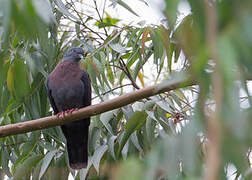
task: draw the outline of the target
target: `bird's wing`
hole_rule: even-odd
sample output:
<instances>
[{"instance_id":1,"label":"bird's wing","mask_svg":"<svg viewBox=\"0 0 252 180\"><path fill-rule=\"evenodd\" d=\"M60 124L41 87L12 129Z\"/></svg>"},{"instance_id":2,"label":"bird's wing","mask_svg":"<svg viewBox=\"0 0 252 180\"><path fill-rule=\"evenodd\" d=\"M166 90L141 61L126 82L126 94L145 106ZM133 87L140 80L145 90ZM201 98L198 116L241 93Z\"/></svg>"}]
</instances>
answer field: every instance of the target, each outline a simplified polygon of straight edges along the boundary
<instances>
[{"instance_id":1,"label":"bird's wing","mask_svg":"<svg viewBox=\"0 0 252 180\"><path fill-rule=\"evenodd\" d=\"M51 93L52 90L50 89L49 84L49 80L50 76L49 75L46 81L46 86L47 92L49 99L51 105L53 109L55 114L59 113L59 112L56 106L55 102Z\"/></svg>"},{"instance_id":2,"label":"bird's wing","mask_svg":"<svg viewBox=\"0 0 252 180\"><path fill-rule=\"evenodd\" d=\"M81 77L81 81L84 85L84 90L83 94L84 94L83 102L84 106L88 106L91 105L91 82L88 74L84 69Z\"/></svg>"}]
</instances>

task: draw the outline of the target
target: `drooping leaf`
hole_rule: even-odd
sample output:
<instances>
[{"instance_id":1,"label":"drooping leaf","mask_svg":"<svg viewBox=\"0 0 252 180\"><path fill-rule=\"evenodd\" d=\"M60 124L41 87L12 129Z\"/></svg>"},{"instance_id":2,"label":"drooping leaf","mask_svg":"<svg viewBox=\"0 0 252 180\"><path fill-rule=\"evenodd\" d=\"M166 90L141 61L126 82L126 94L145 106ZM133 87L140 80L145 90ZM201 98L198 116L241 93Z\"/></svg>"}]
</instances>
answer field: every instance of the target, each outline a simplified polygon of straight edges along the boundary
<instances>
[{"instance_id":1,"label":"drooping leaf","mask_svg":"<svg viewBox=\"0 0 252 180\"><path fill-rule=\"evenodd\" d=\"M110 46L113 50L121 54L125 52L126 50L122 45L118 43L114 44L111 43Z\"/></svg>"},{"instance_id":2,"label":"drooping leaf","mask_svg":"<svg viewBox=\"0 0 252 180\"><path fill-rule=\"evenodd\" d=\"M49 166L49 165L51 162L53 158L58 151L59 150L55 150L48 152L45 156L42 163L41 168L39 175L39 179L41 179L41 178L44 174Z\"/></svg>"},{"instance_id":3,"label":"drooping leaf","mask_svg":"<svg viewBox=\"0 0 252 180\"><path fill-rule=\"evenodd\" d=\"M56 0L55 3L57 4L58 10L66 16L70 17L77 21L79 21L79 19L69 12L67 8L65 7L64 3L60 0Z\"/></svg>"},{"instance_id":4,"label":"drooping leaf","mask_svg":"<svg viewBox=\"0 0 252 180\"><path fill-rule=\"evenodd\" d=\"M44 21L44 22L48 24L52 22L52 21L56 22L54 17L52 8L50 3L49 0L35 0L37 1L32 1L34 6L37 13Z\"/></svg>"},{"instance_id":5,"label":"drooping leaf","mask_svg":"<svg viewBox=\"0 0 252 180\"><path fill-rule=\"evenodd\" d=\"M130 12L137 16L140 16L138 14L133 11L131 7L126 4L126 3L121 0L118 0L117 3L126 9Z\"/></svg>"},{"instance_id":6,"label":"drooping leaf","mask_svg":"<svg viewBox=\"0 0 252 180\"><path fill-rule=\"evenodd\" d=\"M138 77L143 87L145 87L145 86L144 79L143 81L144 75L140 72L138 72Z\"/></svg>"},{"instance_id":7,"label":"drooping leaf","mask_svg":"<svg viewBox=\"0 0 252 180\"><path fill-rule=\"evenodd\" d=\"M103 124L111 135L113 135L113 133L110 123L109 125L109 121L113 119L114 116L113 111L108 111L110 112L106 112L102 114L101 113L100 119Z\"/></svg>"},{"instance_id":8,"label":"drooping leaf","mask_svg":"<svg viewBox=\"0 0 252 180\"><path fill-rule=\"evenodd\" d=\"M115 152L115 146L114 148L115 144L115 141L117 137L118 136L111 136L109 139L108 144L108 148L111 155L114 159L115 161L116 157Z\"/></svg>"},{"instance_id":9,"label":"drooping leaf","mask_svg":"<svg viewBox=\"0 0 252 180\"><path fill-rule=\"evenodd\" d=\"M145 27L143 32L142 39L142 51L141 49L142 55L144 55L145 45L146 39L150 30L150 27Z\"/></svg>"},{"instance_id":10,"label":"drooping leaf","mask_svg":"<svg viewBox=\"0 0 252 180\"><path fill-rule=\"evenodd\" d=\"M92 163L94 166L98 174L99 174L99 172L100 162L104 154L108 149L108 146L106 145L101 145L103 146L99 146L95 151L93 156L92 157Z\"/></svg>"},{"instance_id":11,"label":"drooping leaf","mask_svg":"<svg viewBox=\"0 0 252 180\"><path fill-rule=\"evenodd\" d=\"M119 148L117 154L118 157L120 153L127 141L130 136L133 132L137 130L142 126L146 119L147 115L145 112L135 111L137 112L134 112L127 122L126 125L125 129L125 133L120 143Z\"/></svg>"},{"instance_id":12,"label":"drooping leaf","mask_svg":"<svg viewBox=\"0 0 252 180\"><path fill-rule=\"evenodd\" d=\"M16 180L21 179L27 175L28 175L29 172L31 172L32 168L38 164L39 162L43 157L43 155L33 155L35 154L32 155L26 159L23 163L19 164L19 165L16 169L15 173L14 174L14 179Z\"/></svg>"},{"instance_id":13,"label":"drooping leaf","mask_svg":"<svg viewBox=\"0 0 252 180\"><path fill-rule=\"evenodd\" d=\"M22 60L15 60L11 65L9 68L7 78L7 84L10 91L11 92L12 92L14 97L20 100L21 99L25 97L29 92L30 90L30 86L28 76L28 71L27 67Z\"/></svg>"}]
</instances>

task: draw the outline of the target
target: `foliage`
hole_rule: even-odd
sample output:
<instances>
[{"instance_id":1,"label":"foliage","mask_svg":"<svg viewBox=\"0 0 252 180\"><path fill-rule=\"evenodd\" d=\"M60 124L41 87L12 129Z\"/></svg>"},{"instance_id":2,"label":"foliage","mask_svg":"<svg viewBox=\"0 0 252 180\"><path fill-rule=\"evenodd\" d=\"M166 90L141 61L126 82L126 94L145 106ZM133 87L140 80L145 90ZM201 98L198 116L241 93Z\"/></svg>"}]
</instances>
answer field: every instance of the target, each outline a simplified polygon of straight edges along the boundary
<instances>
[{"instance_id":1,"label":"foliage","mask_svg":"<svg viewBox=\"0 0 252 180\"><path fill-rule=\"evenodd\" d=\"M163 12L166 18L162 25L140 25L124 24L120 17L114 17L105 9L121 7L137 17L139 13L124 1L105 1L99 4L94 0L88 5L85 1L37 0L0 0L0 124L3 125L25 121L51 115L52 111L47 98L44 80L60 60L67 49L76 46L82 46L89 54L81 64L90 74L93 90L93 103L98 103L140 88L159 82L171 81L184 74L190 75L198 82L198 86L189 87L168 92L92 117L89 134L89 159L88 168L75 172L68 168L64 137L59 127L12 136L0 139L0 177L19 179L67 179L70 172L75 179L93 178L108 179L201 179L208 175L208 170L217 167L217 177L224 180L229 176L231 169L235 169L232 176L251 179L250 161L251 135L251 93L250 80L252 76L252 37L251 32L252 2L248 0L242 2L233 0L218 1L182 0L166 1L166 7ZM215 158L220 161L220 168L208 159L213 146L218 149ZM181 17L179 9L181 5L191 7L191 13ZM149 72L150 67L155 71Z\"/></svg>"}]
</instances>

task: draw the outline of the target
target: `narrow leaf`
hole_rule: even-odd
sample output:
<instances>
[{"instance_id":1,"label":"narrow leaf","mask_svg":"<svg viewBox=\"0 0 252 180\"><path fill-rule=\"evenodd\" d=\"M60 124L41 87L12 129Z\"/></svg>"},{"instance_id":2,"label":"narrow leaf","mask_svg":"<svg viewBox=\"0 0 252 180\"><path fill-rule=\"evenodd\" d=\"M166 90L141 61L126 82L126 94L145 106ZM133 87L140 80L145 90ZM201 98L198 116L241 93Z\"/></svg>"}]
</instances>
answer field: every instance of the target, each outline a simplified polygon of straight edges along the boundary
<instances>
[{"instance_id":1,"label":"narrow leaf","mask_svg":"<svg viewBox=\"0 0 252 180\"><path fill-rule=\"evenodd\" d=\"M117 136L113 136L109 138L108 145L109 151L111 155L114 159L115 161L116 158L114 149L115 143L114 141L116 140Z\"/></svg>"},{"instance_id":2,"label":"narrow leaf","mask_svg":"<svg viewBox=\"0 0 252 180\"><path fill-rule=\"evenodd\" d=\"M121 44L118 43L114 44L112 44L111 42L110 46L113 50L121 54L125 52L126 52L125 46L124 48Z\"/></svg>"},{"instance_id":3,"label":"narrow leaf","mask_svg":"<svg viewBox=\"0 0 252 180\"><path fill-rule=\"evenodd\" d=\"M56 0L55 3L57 4L58 10L66 16L70 17L78 21L79 21L79 19L70 13L69 12L62 1L60 0Z\"/></svg>"},{"instance_id":4,"label":"narrow leaf","mask_svg":"<svg viewBox=\"0 0 252 180\"><path fill-rule=\"evenodd\" d=\"M143 87L145 87L145 86L144 79L143 81L144 75L140 72L138 72L138 77Z\"/></svg>"},{"instance_id":5,"label":"narrow leaf","mask_svg":"<svg viewBox=\"0 0 252 180\"><path fill-rule=\"evenodd\" d=\"M40 180L42 176L43 176L47 169L50 163L55 155L58 151L59 150L54 150L49 152L45 155L45 156L42 163L41 169L39 174L39 178Z\"/></svg>"},{"instance_id":6,"label":"narrow leaf","mask_svg":"<svg viewBox=\"0 0 252 180\"><path fill-rule=\"evenodd\" d=\"M144 55L145 43L147 37L150 30L150 28L149 27L145 27L142 35L142 55Z\"/></svg>"},{"instance_id":7,"label":"narrow leaf","mask_svg":"<svg viewBox=\"0 0 252 180\"><path fill-rule=\"evenodd\" d=\"M25 162L20 163L16 170L14 174L14 179L21 179L32 170L32 167L36 166L39 161L43 158L43 155L33 155L29 157L24 161Z\"/></svg>"},{"instance_id":8,"label":"narrow leaf","mask_svg":"<svg viewBox=\"0 0 252 180\"><path fill-rule=\"evenodd\" d=\"M137 16L140 16L138 14L133 11L131 7L129 7L126 3L121 0L118 0L117 3L132 13Z\"/></svg>"},{"instance_id":9,"label":"narrow leaf","mask_svg":"<svg viewBox=\"0 0 252 180\"><path fill-rule=\"evenodd\" d=\"M102 113L100 117L100 119L103 124L106 128L110 134L111 135L113 135L113 133L111 125L109 123L110 120L113 119L113 111L109 111L109 112Z\"/></svg>"},{"instance_id":10,"label":"narrow leaf","mask_svg":"<svg viewBox=\"0 0 252 180\"><path fill-rule=\"evenodd\" d=\"M127 122L125 131L124 135L120 143L119 148L117 154L118 157L120 153L126 143L128 139L132 133L140 128L146 120L147 114L144 112L137 111L135 112L134 112L132 116L131 116Z\"/></svg>"},{"instance_id":11,"label":"narrow leaf","mask_svg":"<svg viewBox=\"0 0 252 180\"><path fill-rule=\"evenodd\" d=\"M108 149L108 145L101 145L103 146L99 146L94 153L93 157L92 158L92 162L98 174L99 174L99 170L100 162L104 154L107 150Z\"/></svg>"}]
</instances>

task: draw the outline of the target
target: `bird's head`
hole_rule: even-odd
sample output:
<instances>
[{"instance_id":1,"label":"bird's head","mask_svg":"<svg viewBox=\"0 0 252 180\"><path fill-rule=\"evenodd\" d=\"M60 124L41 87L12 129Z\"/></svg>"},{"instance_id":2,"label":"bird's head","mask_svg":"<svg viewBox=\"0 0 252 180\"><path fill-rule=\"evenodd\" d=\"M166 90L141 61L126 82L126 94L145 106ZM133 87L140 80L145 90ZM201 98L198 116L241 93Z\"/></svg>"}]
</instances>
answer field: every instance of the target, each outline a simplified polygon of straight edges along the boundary
<instances>
[{"instance_id":1,"label":"bird's head","mask_svg":"<svg viewBox=\"0 0 252 180\"><path fill-rule=\"evenodd\" d=\"M68 51L65 53L64 58L65 59L73 60L77 62L78 62L88 53L84 53L86 52L80 47L75 47L77 48L72 48Z\"/></svg>"}]
</instances>

